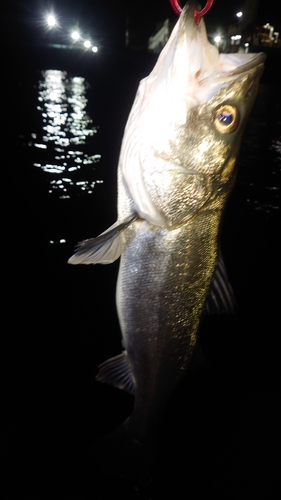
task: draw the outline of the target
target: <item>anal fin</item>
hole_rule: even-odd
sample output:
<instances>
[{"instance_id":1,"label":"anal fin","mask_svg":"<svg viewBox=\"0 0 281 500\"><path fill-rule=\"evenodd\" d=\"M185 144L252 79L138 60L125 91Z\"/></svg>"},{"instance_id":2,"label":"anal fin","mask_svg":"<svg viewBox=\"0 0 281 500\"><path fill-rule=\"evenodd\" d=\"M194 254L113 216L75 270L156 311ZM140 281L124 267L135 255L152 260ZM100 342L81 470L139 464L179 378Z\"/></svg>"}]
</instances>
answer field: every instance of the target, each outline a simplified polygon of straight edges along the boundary
<instances>
[{"instance_id":1,"label":"anal fin","mask_svg":"<svg viewBox=\"0 0 281 500\"><path fill-rule=\"evenodd\" d=\"M119 389L129 393L133 395L135 394L135 386L132 377L128 362L127 352L125 351L119 355L118 355L107 360L99 365L99 372L96 377L98 381L109 384Z\"/></svg>"}]
</instances>

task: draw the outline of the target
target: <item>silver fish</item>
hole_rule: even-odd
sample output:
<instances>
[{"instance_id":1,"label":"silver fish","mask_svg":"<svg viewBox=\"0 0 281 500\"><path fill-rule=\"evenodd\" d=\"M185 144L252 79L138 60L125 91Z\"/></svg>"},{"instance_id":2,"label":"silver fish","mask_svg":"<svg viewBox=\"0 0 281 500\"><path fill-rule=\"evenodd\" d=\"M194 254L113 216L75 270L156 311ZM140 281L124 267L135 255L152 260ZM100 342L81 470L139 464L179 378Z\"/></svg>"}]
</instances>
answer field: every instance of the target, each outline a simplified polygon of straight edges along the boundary
<instances>
[{"instance_id":1,"label":"silver fish","mask_svg":"<svg viewBox=\"0 0 281 500\"><path fill-rule=\"evenodd\" d=\"M154 434L170 395L188 367L196 342L199 323L204 311L213 309L228 310L232 307L232 293L219 252L218 239L224 207L235 181L236 171L235 165L244 128L258 91L258 85L263 68L264 54L220 54L215 46L209 43L203 18L197 26L193 15L198 3L191 2L185 6L179 19L151 74L141 82L124 132L118 170L118 221L99 237L84 241L69 261L71 264L110 263L121 256L116 295L117 307L125 352L101 364L97 379L114 385L135 395L134 407L131 415L123 425L131 439L138 443L147 443Z\"/></svg>"}]
</instances>

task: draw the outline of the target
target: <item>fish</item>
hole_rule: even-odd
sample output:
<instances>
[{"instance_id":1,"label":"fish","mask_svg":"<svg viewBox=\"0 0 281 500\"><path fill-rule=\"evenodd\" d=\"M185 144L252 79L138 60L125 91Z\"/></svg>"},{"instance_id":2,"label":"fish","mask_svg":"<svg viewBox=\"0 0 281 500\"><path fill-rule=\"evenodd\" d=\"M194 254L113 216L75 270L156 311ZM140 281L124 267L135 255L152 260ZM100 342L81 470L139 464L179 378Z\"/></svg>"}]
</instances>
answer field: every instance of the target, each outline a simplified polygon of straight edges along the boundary
<instances>
[{"instance_id":1,"label":"fish","mask_svg":"<svg viewBox=\"0 0 281 500\"><path fill-rule=\"evenodd\" d=\"M140 82L125 128L121 146L118 168L117 221L101 235L83 241L69 260L69 264L108 264L120 258L116 290L116 303L122 338L123 352L100 365L97 380L107 383L134 395L133 412L121 426L131 443L141 446L153 441L165 409L174 390L186 373L196 346L200 322L205 314L215 312L232 312L234 305L234 297L220 250L220 236L223 215L227 200L234 186L237 173L237 159L244 129L258 92L259 83L263 70L265 57L264 53L219 53L217 47L209 42L203 17L197 25L194 14L199 4L193 0L186 4L168 40L150 74Z\"/></svg>"}]
</instances>

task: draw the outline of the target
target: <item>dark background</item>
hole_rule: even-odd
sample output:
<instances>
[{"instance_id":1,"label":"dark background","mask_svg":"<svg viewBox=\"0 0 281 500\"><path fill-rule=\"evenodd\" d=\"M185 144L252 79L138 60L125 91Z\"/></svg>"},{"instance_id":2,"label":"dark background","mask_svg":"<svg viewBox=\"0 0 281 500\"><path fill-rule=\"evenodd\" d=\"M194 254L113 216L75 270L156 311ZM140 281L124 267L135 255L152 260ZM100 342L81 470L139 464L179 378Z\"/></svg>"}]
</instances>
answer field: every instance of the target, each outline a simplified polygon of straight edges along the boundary
<instances>
[{"instance_id":1,"label":"dark background","mask_svg":"<svg viewBox=\"0 0 281 500\"><path fill-rule=\"evenodd\" d=\"M100 0L59 0L53 1L39 0L5 1L1 4L2 18L2 36L10 41L18 39L24 33L25 39L37 37L45 38L42 28L43 19L46 12L52 11L57 15L62 25L75 23L93 33L101 44L119 43L123 46L127 22L130 32L137 31L142 42L155 33L157 22L162 22L167 18L176 23L177 16L173 11L168 0L143 0L139 2L128 0L110 0L106 1ZM211 33L214 29L221 28L226 31L233 24L240 25L235 15L240 10L250 9L256 14L251 22L259 26L268 23L273 25L276 31L281 31L281 12L279 0L273 0L269 2L265 0L215 0L213 5L206 17L206 22ZM183 6L186 2L179 2ZM206 2L201 2L203 7Z\"/></svg>"},{"instance_id":2,"label":"dark background","mask_svg":"<svg viewBox=\"0 0 281 500\"><path fill-rule=\"evenodd\" d=\"M114 20L123 18L126 2L66 2L60 3L64 9L75 9L78 18L88 19L91 12L98 16L99 31L110 34L103 46L103 57L91 62L83 55L76 57L29 42L40 25L30 32L29 13L46 4L11 2L6 12L9 20L13 14L20 26L28 27L29 43L6 42L2 60L2 191L3 198L2 235L2 276L4 388L1 406L3 411L4 498L52 499L57 498L161 498L219 500L276 500L280 498L280 352L279 348L280 260L280 201L278 197L280 181L280 155L271 146L280 142L280 54L269 51L259 95L244 136L239 162L239 175L225 214L222 235L222 250L237 301L236 317L210 317L205 319L199 334L205 362L193 366L172 397L160 427L160 439L150 481L125 477L115 473L114 463L100 468L95 451L95 442L117 426L130 414L133 402L130 396L95 381L98 363L121 352L120 333L115 307L115 285L119 265L74 267L66 264L78 240L97 235L116 220L116 171L122 134L139 80L153 68L156 56L124 49L121 40L121 29L114 27ZM48 195L46 178L33 167L33 152L26 144L31 131L39 127L36 111L36 90L41 71L49 68L67 71L69 75L82 75L89 83L89 113L100 129L96 146L102 157L99 169L104 182L91 197L74 196L67 204ZM162 2L137 3L139 21L158 18ZM49 245L50 237L66 236L66 245ZM12 20L10 35L18 30ZM227 2L227 7L236 6L236 2Z\"/></svg>"}]
</instances>

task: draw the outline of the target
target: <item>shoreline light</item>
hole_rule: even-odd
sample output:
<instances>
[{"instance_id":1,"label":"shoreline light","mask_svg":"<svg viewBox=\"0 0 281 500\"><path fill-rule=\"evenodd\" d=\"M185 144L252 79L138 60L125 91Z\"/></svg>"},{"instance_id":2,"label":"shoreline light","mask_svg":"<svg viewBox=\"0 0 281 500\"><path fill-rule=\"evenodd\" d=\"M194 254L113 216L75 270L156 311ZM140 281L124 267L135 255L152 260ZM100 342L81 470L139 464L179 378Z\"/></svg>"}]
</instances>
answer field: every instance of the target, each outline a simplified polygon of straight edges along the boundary
<instances>
[{"instance_id":1,"label":"shoreline light","mask_svg":"<svg viewBox=\"0 0 281 500\"><path fill-rule=\"evenodd\" d=\"M78 31L73 31L71 34L71 38L74 40L76 40L80 39L80 35Z\"/></svg>"},{"instance_id":2,"label":"shoreline light","mask_svg":"<svg viewBox=\"0 0 281 500\"><path fill-rule=\"evenodd\" d=\"M80 31L80 25L75 23L67 27L63 22L62 18L56 16L53 10L49 9L43 14L43 18L42 23L47 30L56 32L58 27L60 32L59 35L66 29L68 39L68 43L63 44L59 41L57 42L53 38L52 43L47 44L50 46L57 49L78 48L83 49L83 47L90 52L97 53L99 49L92 41L84 35L83 31ZM91 35L88 33L88 37Z\"/></svg>"},{"instance_id":3,"label":"shoreline light","mask_svg":"<svg viewBox=\"0 0 281 500\"><path fill-rule=\"evenodd\" d=\"M49 27L53 27L57 25L57 22L55 16L51 14L50 13L47 17L47 23Z\"/></svg>"}]
</instances>

